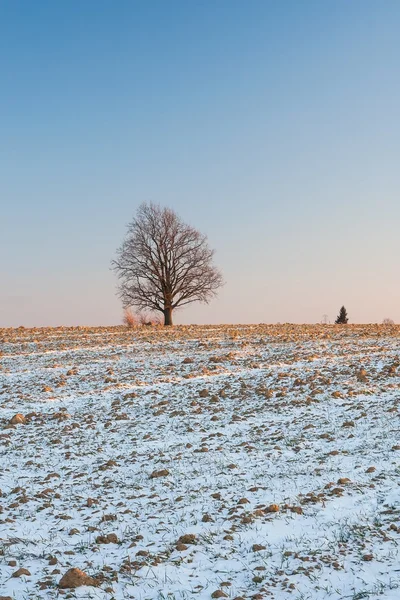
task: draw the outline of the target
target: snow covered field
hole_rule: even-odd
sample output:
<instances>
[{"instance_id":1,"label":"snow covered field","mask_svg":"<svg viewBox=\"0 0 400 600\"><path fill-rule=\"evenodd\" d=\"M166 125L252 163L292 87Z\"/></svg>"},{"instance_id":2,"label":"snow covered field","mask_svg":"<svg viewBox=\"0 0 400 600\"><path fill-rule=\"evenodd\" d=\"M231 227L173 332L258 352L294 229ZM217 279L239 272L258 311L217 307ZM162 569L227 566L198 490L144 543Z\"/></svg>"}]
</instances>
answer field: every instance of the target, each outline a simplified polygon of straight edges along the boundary
<instances>
[{"instance_id":1,"label":"snow covered field","mask_svg":"<svg viewBox=\"0 0 400 600\"><path fill-rule=\"evenodd\" d=\"M400 419L400 328L377 326L256 326L237 326L122 329L118 328L24 329L0 330L0 489L0 596L21 600L68 598L167 600L195 598L353 599L400 598ZM86 572L92 585L75 588L59 587L60 579L73 567Z\"/></svg>"}]
</instances>

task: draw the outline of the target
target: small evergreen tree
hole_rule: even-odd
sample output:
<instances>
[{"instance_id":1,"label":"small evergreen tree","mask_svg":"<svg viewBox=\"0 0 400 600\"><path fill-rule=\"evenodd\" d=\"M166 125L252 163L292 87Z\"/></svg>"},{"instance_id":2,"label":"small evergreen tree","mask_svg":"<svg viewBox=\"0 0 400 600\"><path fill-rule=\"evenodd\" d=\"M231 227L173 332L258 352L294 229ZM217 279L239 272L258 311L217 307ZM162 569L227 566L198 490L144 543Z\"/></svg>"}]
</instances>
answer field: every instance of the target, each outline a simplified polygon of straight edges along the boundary
<instances>
[{"instance_id":1,"label":"small evergreen tree","mask_svg":"<svg viewBox=\"0 0 400 600\"><path fill-rule=\"evenodd\" d=\"M348 322L348 317L346 309L343 305L340 310L339 314L335 321L336 324L347 324Z\"/></svg>"}]
</instances>

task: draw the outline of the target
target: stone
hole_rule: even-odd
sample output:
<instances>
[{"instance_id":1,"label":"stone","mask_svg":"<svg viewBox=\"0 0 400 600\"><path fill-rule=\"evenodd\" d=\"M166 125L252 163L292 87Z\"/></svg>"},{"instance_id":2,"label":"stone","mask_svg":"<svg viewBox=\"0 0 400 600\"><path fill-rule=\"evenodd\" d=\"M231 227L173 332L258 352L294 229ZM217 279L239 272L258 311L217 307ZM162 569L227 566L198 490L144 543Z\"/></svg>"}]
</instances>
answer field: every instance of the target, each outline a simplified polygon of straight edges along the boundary
<instances>
[{"instance_id":1,"label":"stone","mask_svg":"<svg viewBox=\"0 0 400 600\"><path fill-rule=\"evenodd\" d=\"M31 576L31 575L30 571L24 568L20 568L12 574L13 579L14 578L18 578L24 575L27 576Z\"/></svg>"},{"instance_id":2,"label":"stone","mask_svg":"<svg viewBox=\"0 0 400 600\"><path fill-rule=\"evenodd\" d=\"M20 413L17 413L11 418L9 422L13 425L18 424L26 424L26 419L24 415Z\"/></svg>"},{"instance_id":3,"label":"stone","mask_svg":"<svg viewBox=\"0 0 400 600\"><path fill-rule=\"evenodd\" d=\"M62 589L73 588L77 588L83 586L88 586L97 587L97 581L78 568L71 568L65 573L59 582L58 587Z\"/></svg>"},{"instance_id":4,"label":"stone","mask_svg":"<svg viewBox=\"0 0 400 600\"><path fill-rule=\"evenodd\" d=\"M265 512L270 513L274 513L279 512L279 505L275 504L270 504L265 510Z\"/></svg>"},{"instance_id":5,"label":"stone","mask_svg":"<svg viewBox=\"0 0 400 600\"><path fill-rule=\"evenodd\" d=\"M191 545L196 543L196 535L194 534L184 534L178 539L178 543L184 544L186 545L187 544Z\"/></svg>"},{"instance_id":6,"label":"stone","mask_svg":"<svg viewBox=\"0 0 400 600\"><path fill-rule=\"evenodd\" d=\"M221 590L216 590L211 594L211 598L227 598L228 596L226 593Z\"/></svg>"},{"instance_id":7,"label":"stone","mask_svg":"<svg viewBox=\"0 0 400 600\"><path fill-rule=\"evenodd\" d=\"M162 469L164 470L154 471L152 472L150 476L151 479L155 478L164 477L169 475L169 471L166 469Z\"/></svg>"}]
</instances>

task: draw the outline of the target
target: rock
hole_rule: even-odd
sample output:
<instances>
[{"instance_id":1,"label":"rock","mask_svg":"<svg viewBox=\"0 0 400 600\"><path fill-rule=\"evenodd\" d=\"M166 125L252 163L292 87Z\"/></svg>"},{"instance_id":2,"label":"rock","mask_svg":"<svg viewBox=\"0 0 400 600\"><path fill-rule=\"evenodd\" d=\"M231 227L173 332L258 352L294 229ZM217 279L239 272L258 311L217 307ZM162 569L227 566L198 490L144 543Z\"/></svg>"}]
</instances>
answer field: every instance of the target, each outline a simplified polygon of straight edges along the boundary
<instances>
[{"instance_id":1,"label":"rock","mask_svg":"<svg viewBox=\"0 0 400 600\"><path fill-rule=\"evenodd\" d=\"M12 417L9 422L9 423L13 425L18 424L26 424L26 419L24 415L20 413L18 413Z\"/></svg>"},{"instance_id":2,"label":"rock","mask_svg":"<svg viewBox=\"0 0 400 600\"><path fill-rule=\"evenodd\" d=\"M291 512L298 514L303 514L303 510L302 507L298 506L291 506L290 509Z\"/></svg>"},{"instance_id":3,"label":"rock","mask_svg":"<svg viewBox=\"0 0 400 600\"><path fill-rule=\"evenodd\" d=\"M168 476L171 473L166 469L162 469L164 470L154 471L152 472L150 476L151 479L156 478Z\"/></svg>"},{"instance_id":4,"label":"rock","mask_svg":"<svg viewBox=\"0 0 400 600\"><path fill-rule=\"evenodd\" d=\"M112 522L117 521L117 515L110 513L112 514L104 514L101 519L102 522Z\"/></svg>"},{"instance_id":5,"label":"rock","mask_svg":"<svg viewBox=\"0 0 400 600\"><path fill-rule=\"evenodd\" d=\"M27 576L31 576L31 575L30 571L24 568L21 568L12 574L13 579L14 578L18 578L24 575Z\"/></svg>"},{"instance_id":6,"label":"rock","mask_svg":"<svg viewBox=\"0 0 400 600\"><path fill-rule=\"evenodd\" d=\"M211 594L211 598L227 598L228 596L226 593L221 590L216 590Z\"/></svg>"},{"instance_id":7,"label":"rock","mask_svg":"<svg viewBox=\"0 0 400 600\"><path fill-rule=\"evenodd\" d=\"M365 382L367 379L367 374L366 370L362 368L362 369L359 370L356 375L358 381L361 382Z\"/></svg>"},{"instance_id":8,"label":"rock","mask_svg":"<svg viewBox=\"0 0 400 600\"><path fill-rule=\"evenodd\" d=\"M191 545L196 543L196 535L194 534L184 534L178 539L178 543Z\"/></svg>"},{"instance_id":9,"label":"rock","mask_svg":"<svg viewBox=\"0 0 400 600\"><path fill-rule=\"evenodd\" d=\"M214 521L210 514L206 513L205 513L202 518L202 522L214 522Z\"/></svg>"},{"instance_id":10,"label":"rock","mask_svg":"<svg viewBox=\"0 0 400 600\"><path fill-rule=\"evenodd\" d=\"M59 582L58 587L62 589L73 588L77 588L83 586L88 586L97 587L97 581L93 578L89 576L84 572L77 568L70 568L64 575Z\"/></svg>"},{"instance_id":11,"label":"rock","mask_svg":"<svg viewBox=\"0 0 400 600\"><path fill-rule=\"evenodd\" d=\"M371 554L365 554L367 555L363 555L362 559L363 561L367 561L368 562L373 560L373 555Z\"/></svg>"},{"instance_id":12,"label":"rock","mask_svg":"<svg viewBox=\"0 0 400 600\"><path fill-rule=\"evenodd\" d=\"M178 542L176 545L176 550L182 552L180 551L184 551L188 549L188 546L182 543Z\"/></svg>"},{"instance_id":13,"label":"rock","mask_svg":"<svg viewBox=\"0 0 400 600\"><path fill-rule=\"evenodd\" d=\"M118 539L117 535L115 533L111 533L104 536L97 536L95 541L99 544L107 544L112 543L117 544L119 540Z\"/></svg>"},{"instance_id":14,"label":"rock","mask_svg":"<svg viewBox=\"0 0 400 600\"><path fill-rule=\"evenodd\" d=\"M266 546L265 546L258 544L253 544L252 549L253 552L256 552L261 551L266 549Z\"/></svg>"}]
</instances>

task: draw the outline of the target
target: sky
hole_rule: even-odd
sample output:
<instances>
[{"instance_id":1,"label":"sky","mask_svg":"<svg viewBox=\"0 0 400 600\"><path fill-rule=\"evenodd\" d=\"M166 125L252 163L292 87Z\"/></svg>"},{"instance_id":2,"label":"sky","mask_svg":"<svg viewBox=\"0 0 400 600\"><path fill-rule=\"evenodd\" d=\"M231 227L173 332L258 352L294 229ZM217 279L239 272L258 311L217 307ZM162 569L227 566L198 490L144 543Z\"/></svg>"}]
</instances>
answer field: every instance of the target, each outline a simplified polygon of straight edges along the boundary
<instances>
[{"instance_id":1,"label":"sky","mask_svg":"<svg viewBox=\"0 0 400 600\"><path fill-rule=\"evenodd\" d=\"M122 312L110 263L138 206L146 200L173 208L186 221L207 235L226 282L217 299L206 305L195 304L175 314L176 323L316 323L326 314L332 322L344 303L352 323L381 322L386 316L400 322L399 234L400 212L400 2L396 0L273 0L109 0L61 1L1 0L0 11L0 326L119 325Z\"/></svg>"}]
</instances>

